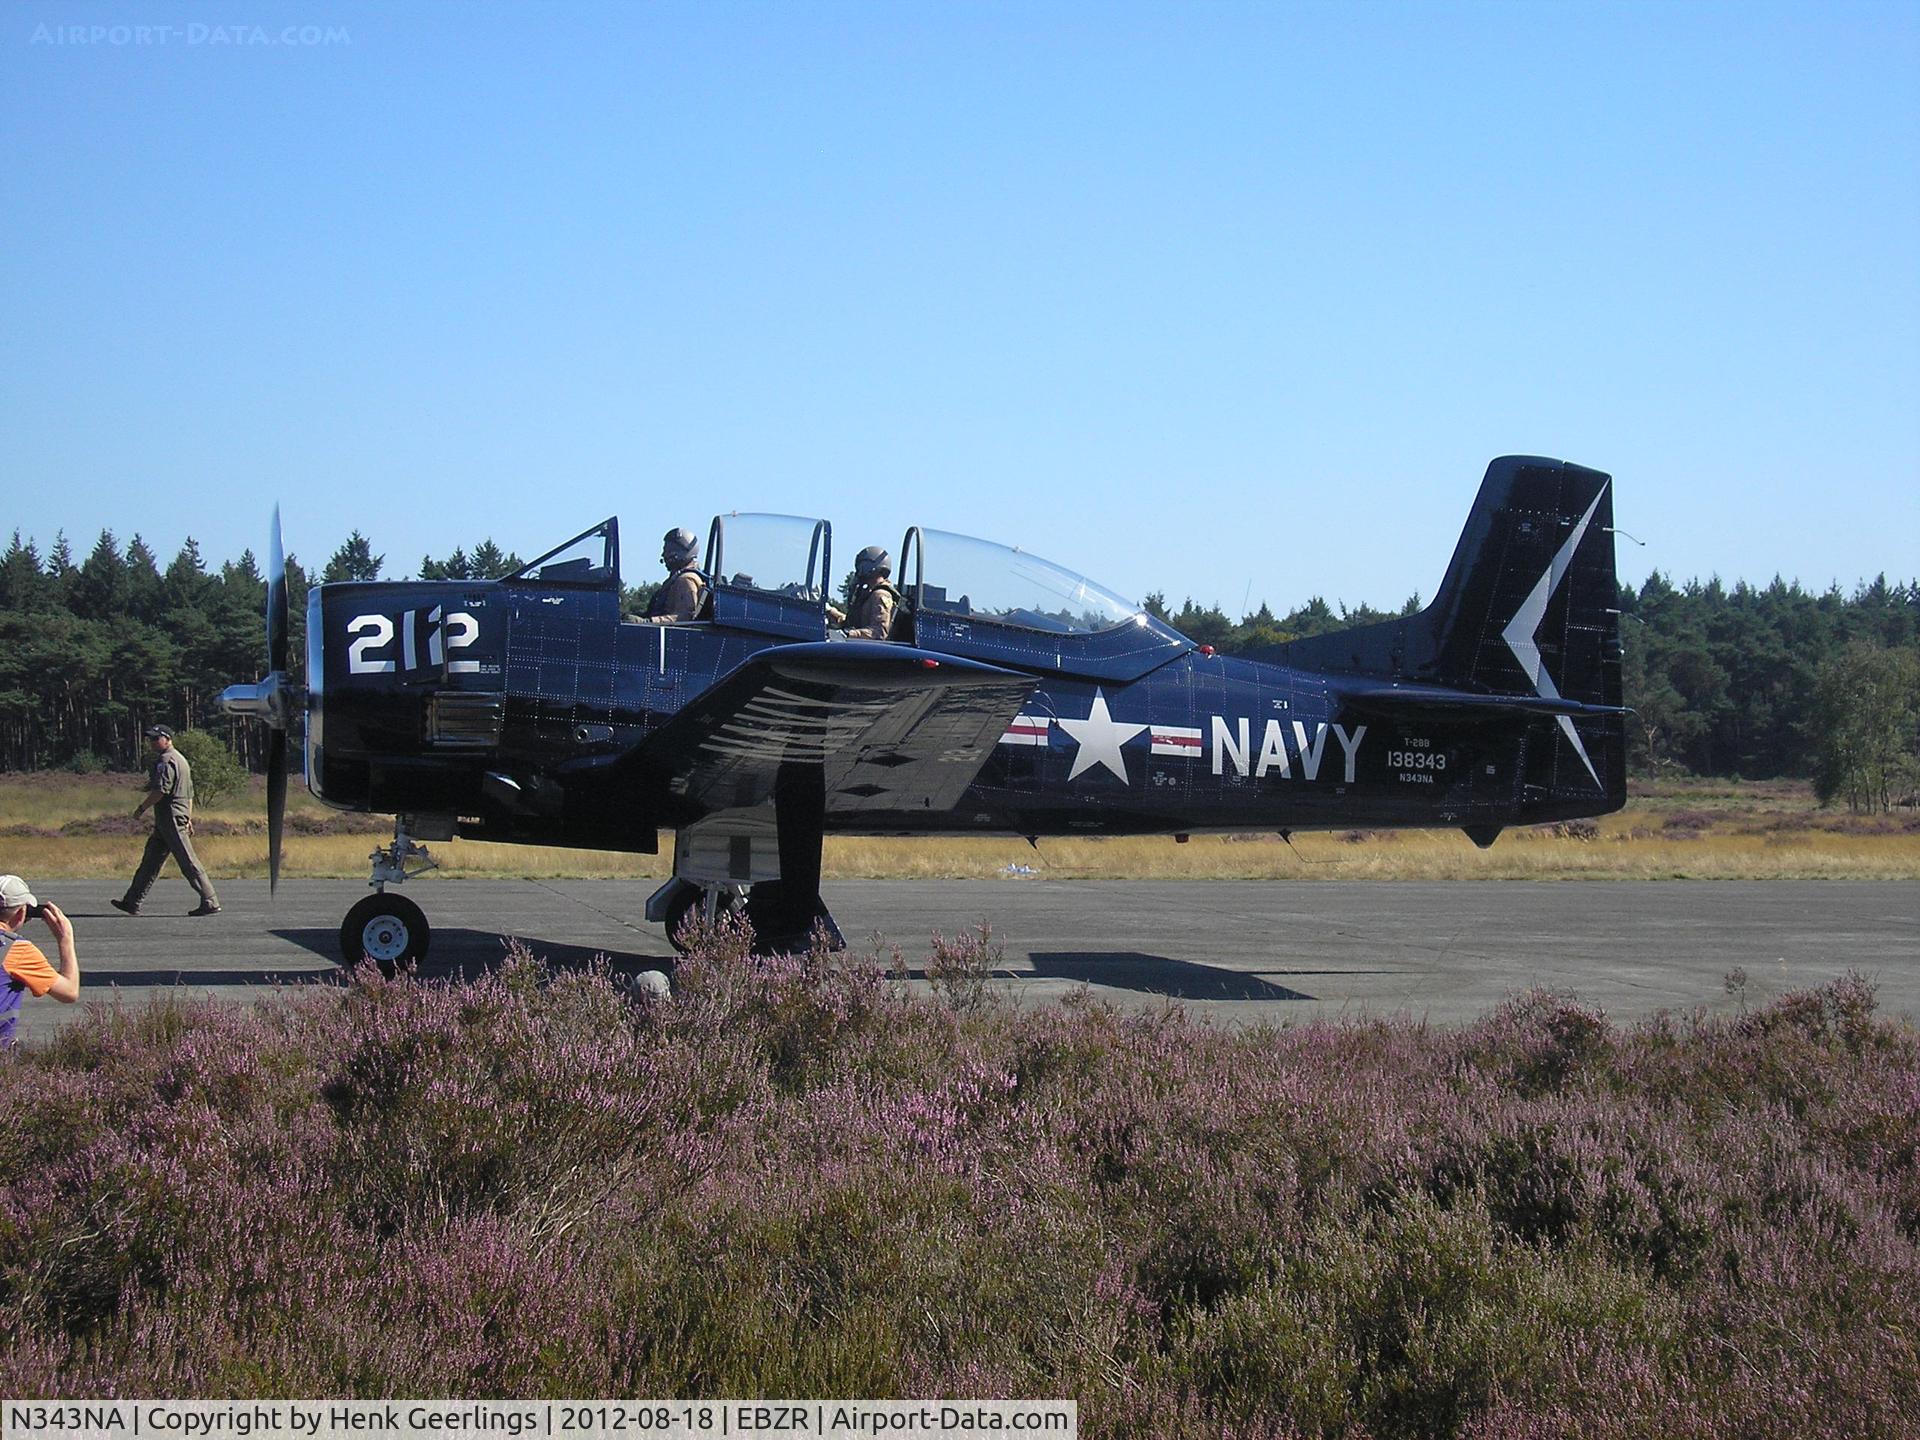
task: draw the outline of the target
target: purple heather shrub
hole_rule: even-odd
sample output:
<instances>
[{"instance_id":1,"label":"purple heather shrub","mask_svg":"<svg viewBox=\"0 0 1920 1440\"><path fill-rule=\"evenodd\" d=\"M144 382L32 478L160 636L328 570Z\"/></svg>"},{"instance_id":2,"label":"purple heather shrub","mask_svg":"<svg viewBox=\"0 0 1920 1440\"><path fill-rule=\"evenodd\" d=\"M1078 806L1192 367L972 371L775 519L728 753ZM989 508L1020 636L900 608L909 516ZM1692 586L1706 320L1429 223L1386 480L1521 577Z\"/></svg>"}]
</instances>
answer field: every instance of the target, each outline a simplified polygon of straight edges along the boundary
<instances>
[{"instance_id":1,"label":"purple heather shrub","mask_svg":"<svg viewBox=\"0 0 1920 1440\"><path fill-rule=\"evenodd\" d=\"M983 982L999 959L984 930L943 942L935 995L916 998L886 956L756 955L750 930L726 919L695 932L670 1000L632 999L605 969L552 971L520 947L473 982L353 977L240 1005L101 1006L46 1045L0 1056L0 1084L32 1101L0 1109L0 1390L19 1395L1073 1395L1087 1436L1910 1436L1920 1387L1920 1040L1855 977L1733 1017L1667 1015L1626 1030L1571 998L1525 994L1459 1032L1401 1020L1217 1027L1176 1008L1122 1013L1088 999L1037 1009L994 1004Z\"/></svg>"},{"instance_id":2,"label":"purple heather shrub","mask_svg":"<svg viewBox=\"0 0 1920 1440\"><path fill-rule=\"evenodd\" d=\"M1004 966L1004 948L992 939L991 926L983 920L978 926L949 940L937 932L932 936L926 974L937 992L957 1009L982 1005L988 998L987 981Z\"/></svg>"}]
</instances>

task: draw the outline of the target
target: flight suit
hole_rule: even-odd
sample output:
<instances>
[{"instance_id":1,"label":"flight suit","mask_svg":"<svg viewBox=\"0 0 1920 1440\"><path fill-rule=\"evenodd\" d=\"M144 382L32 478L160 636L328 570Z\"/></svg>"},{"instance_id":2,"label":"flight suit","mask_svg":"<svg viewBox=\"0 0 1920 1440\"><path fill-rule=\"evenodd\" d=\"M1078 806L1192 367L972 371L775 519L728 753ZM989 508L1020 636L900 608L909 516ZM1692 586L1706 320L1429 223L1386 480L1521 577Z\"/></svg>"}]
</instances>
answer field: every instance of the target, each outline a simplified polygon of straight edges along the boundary
<instances>
[{"instance_id":1,"label":"flight suit","mask_svg":"<svg viewBox=\"0 0 1920 1440\"><path fill-rule=\"evenodd\" d=\"M648 606L646 618L653 623L674 623L692 621L698 616L704 599L705 587L703 580L691 565L673 572L656 590Z\"/></svg>"},{"instance_id":2,"label":"flight suit","mask_svg":"<svg viewBox=\"0 0 1920 1440\"><path fill-rule=\"evenodd\" d=\"M900 596L888 580L883 577L856 590L850 601L849 610L842 628L849 638L880 640L888 640L891 635L892 621Z\"/></svg>"},{"instance_id":3,"label":"flight suit","mask_svg":"<svg viewBox=\"0 0 1920 1440\"><path fill-rule=\"evenodd\" d=\"M149 790L159 790L163 797L154 808L154 826L141 861L124 899L129 907L137 909L153 885L166 858L172 854L185 878L196 891L205 907L216 910L220 905L212 883L191 844L192 778L190 765L177 748L170 748L157 756L149 776Z\"/></svg>"}]
</instances>

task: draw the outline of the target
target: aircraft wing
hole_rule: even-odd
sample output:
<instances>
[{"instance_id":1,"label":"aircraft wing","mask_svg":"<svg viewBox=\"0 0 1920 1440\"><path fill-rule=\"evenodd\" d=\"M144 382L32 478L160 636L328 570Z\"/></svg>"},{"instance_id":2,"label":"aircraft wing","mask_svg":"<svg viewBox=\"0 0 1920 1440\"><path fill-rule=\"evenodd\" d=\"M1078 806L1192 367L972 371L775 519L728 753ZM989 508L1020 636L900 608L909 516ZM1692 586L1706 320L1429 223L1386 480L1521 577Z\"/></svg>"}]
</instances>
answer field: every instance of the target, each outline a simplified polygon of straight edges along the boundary
<instances>
[{"instance_id":1,"label":"aircraft wing","mask_svg":"<svg viewBox=\"0 0 1920 1440\"><path fill-rule=\"evenodd\" d=\"M1037 683L1034 677L978 662L891 643L848 641L780 646L760 653L688 704L644 745L645 761L665 773L669 792L685 801L693 816L737 815L771 805L777 785L796 770L820 771L827 815L948 811L958 802Z\"/></svg>"}]
</instances>

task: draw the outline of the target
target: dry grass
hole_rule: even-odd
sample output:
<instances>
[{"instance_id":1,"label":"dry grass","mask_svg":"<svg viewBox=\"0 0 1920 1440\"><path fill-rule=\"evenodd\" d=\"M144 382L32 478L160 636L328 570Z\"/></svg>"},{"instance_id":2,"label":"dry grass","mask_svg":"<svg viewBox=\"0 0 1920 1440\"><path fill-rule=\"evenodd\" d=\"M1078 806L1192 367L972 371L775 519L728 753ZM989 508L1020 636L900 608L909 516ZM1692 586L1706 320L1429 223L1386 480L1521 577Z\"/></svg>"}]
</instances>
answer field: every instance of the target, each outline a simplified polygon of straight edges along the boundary
<instances>
[{"instance_id":1,"label":"dry grass","mask_svg":"<svg viewBox=\"0 0 1920 1440\"><path fill-rule=\"evenodd\" d=\"M1920 879L1920 834L1888 837L1821 835L1777 843L1765 837L1733 836L1688 840L1615 834L1588 843L1557 837L1544 830L1518 830L1483 852L1456 831L1369 832L1355 840L1339 834L1297 834L1291 847L1272 835L1196 837L1184 846L1164 837L1043 841L1037 854L1022 841L930 840L903 849L881 840L830 840L825 861L829 875L879 877L993 876L1007 874L1009 865L1030 865L1037 877L1284 880L1625 879Z\"/></svg>"},{"instance_id":2,"label":"dry grass","mask_svg":"<svg viewBox=\"0 0 1920 1440\"><path fill-rule=\"evenodd\" d=\"M1818 809L1804 784L1710 781L1637 786L1626 809L1591 826L1513 830L1484 852L1454 831L1301 833L1290 847L1274 835L1198 836L1183 846L1166 837L1043 839L1037 852L1018 838L830 838L823 861L828 878L1012 878L1028 866L1036 877L1307 880L1596 879L1920 879L1920 816L1860 818ZM59 878L113 878L129 874L137 860L145 824L122 823L140 793L134 776L0 775L0 869ZM432 845L442 875L562 878L659 878L668 874L671 858L457 841ZM383 818L341 815L296 792L290 811L295 826L347 832L289 835L283 873L293 877L352 878L366 875L368 852L391 831ZM262 800L256 790L200 812L196 842L215 878L262 877L267 869Z\"/></svg>"}]
</instances>

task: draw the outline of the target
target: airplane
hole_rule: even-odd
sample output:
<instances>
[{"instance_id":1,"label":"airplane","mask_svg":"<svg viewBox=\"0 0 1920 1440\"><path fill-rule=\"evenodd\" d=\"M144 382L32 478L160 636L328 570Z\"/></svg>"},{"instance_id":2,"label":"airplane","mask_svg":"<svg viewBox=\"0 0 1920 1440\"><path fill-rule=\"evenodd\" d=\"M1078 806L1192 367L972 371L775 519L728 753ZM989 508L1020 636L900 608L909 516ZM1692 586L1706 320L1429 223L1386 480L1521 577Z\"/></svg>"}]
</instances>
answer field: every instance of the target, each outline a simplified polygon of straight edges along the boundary
<instances>
[{"instance_id":1,"label":"airplane","mask_svg":"<svg viewBox=\"0 0 1920 1440\"><path fill-rule=\"evenodd\" d=\"M1062 836L1457 827L1484 848L1507 827L1598 816L1624 805L1626 740L1610 476L1559 460L1510 455L1491 462L1439 589L1421 612L1237 657L1215 653L1113 591L1023 550L933 529L907 529L894 579L904 598L888 641L844 638L829 624L834 534L825 519L734 513L713 518L705 552L706 601L692 623L640 624L622 613L618 520L610 517L503 579L315 584L308 598L304 686L290 676L288 602L277 509L270 548L267 677L223 691L222 707L268 725L269 876L279 878L291 735L301 735L309 791L331 807L396 816L393 842L373 853L369 893L343 919L341 957L403 968L428 954L432 927L399 884L435 864L423 841L460 838L658 854L661 830L672 831L673 874L645 904L677 946L688 915L743 910L766 951L844 942L820 893L822 839L829 834Z\"/></svg>"}]
</instances>

